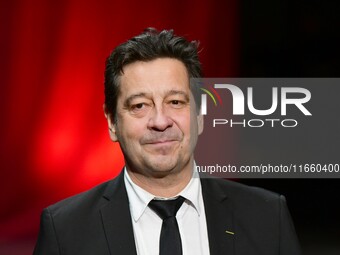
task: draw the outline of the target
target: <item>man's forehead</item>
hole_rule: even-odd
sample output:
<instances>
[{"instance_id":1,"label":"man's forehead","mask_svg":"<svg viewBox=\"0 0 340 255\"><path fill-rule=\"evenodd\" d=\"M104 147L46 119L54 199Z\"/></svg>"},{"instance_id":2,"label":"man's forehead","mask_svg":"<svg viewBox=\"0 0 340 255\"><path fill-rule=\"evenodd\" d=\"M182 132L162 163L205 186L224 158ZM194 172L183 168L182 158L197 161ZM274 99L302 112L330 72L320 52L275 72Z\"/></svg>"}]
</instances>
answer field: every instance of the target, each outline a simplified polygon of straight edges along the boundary
<instances>
[{"instance_id":1,"label":"man's forehead","mask_svg":"<svg viewBox=\"0 0 340 255\"><path fill-rule=\"evenodd\" d=\"M134 90L130 91L125 91L127 92L122 94L120 98L124 100L125 101L131 101L135 99L142 98L147 98L151 99L156 97L167 98L165 97L175 96L182 97L186 99L189 99L190 95L190 91L189 90L179 89L173 89L169 88L164 90L158 91L154 91L139 89Z\"/></svg>"}]
</instances>

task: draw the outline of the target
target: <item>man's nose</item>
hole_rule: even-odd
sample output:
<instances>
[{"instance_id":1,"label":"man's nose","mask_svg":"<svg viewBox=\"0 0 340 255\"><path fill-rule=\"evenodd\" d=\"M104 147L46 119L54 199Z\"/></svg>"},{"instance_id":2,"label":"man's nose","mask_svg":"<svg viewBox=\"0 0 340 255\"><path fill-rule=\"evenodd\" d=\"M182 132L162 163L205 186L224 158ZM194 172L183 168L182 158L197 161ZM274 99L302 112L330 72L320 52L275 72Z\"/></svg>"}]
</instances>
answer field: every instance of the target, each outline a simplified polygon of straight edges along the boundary
<instances>
[{"instance_id":1,"label":"man's nose","mask_svg":"<svg viewBox=\"0 0 340 255\"><path fill-rule=\"evenodd\" d=\"M158 131L163 131L172 126L173 125L173 121L168 111L162 106L158 106L160 107L154 107L149 120L148 124L148 128L151 129Z\"/></svg>"}]
</instances>

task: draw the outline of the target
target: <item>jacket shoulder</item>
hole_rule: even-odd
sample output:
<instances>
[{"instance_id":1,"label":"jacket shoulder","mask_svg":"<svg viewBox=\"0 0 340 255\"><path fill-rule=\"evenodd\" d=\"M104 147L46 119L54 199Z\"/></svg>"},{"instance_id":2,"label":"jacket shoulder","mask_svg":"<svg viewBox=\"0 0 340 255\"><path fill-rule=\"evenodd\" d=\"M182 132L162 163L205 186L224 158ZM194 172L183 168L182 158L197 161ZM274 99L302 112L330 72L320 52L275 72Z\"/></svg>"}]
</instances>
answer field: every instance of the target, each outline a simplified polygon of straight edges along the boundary
<instances>
[{"instance_id":1,"label":"jacket shoulder","mask_svg":"<svg viewBox=\"0 0 340 255\"><path fill-rule=\"evenodd\" d=\"M253 205L257 207L261 205L269 204L277 202L281 200L285 200L283 196L279 194L262 188L250 186L233 181L219 178L206 178L201 180L205 191L207 193L214 197L226 198L232 201L234 205L246 205L250 206Z\"/></svg>"},{"instance_id":2,"label":"jacket shoulder","mask_svg":"<svg viewBox=\"0 0 340 255\"><path fill-rule=\"evenodd\" d=\"M232 192L232 194L237 197L244 196L245 198L259 200L267 201L276 200L281 196L280 194L258 187L250 186L234 181L222 179L217 180L217 181L222 188L227 191L230 196Z\"/></svg>"},{"instance_id":3,"label":"jacket shoulder","mask_svg":"<svg viewBox=\"0 0 340 255\"><path fill-rule=\"evenodd\" d=\"M98 185L91 189L83 192L64 199L58 202L47 207L46 210L48 210L51 215L56 216L67 215L71 215L74 213L79 213L83 212L84 213L89 212L89 210L98 210L101 206L105 204L108 200L105 195L106 195L111 187L116 185L117 179L118 178L111 180Z\"/></svg>"}]
</instances>

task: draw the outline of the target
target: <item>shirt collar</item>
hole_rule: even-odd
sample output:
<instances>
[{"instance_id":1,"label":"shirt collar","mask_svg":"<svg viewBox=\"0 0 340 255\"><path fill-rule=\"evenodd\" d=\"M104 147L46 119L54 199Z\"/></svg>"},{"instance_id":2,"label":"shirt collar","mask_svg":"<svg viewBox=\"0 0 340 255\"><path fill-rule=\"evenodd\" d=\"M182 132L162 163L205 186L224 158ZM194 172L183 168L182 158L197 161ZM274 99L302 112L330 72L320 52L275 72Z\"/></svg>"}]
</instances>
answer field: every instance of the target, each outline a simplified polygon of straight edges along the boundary
<instances>
[{"instance_id":1,"label":"shirt collar","mask_svg":"<svg viewBox=\"0 0 340 255\"><path fill-rule=\"evenodd\" d=\"M134 183L127 172L126 168L124 168L124 180L129 200L129 204L132 217L137 222L143 214L149 203L152 199L157 198L153 195L140 187ZM198 173L194 165L194 171L191 179L187 186L177 195L174 197L180 196L184 197L188 205L193 207L197 212L200 217L202 207L199 202L199 199L202 194L200 180ZM159 199L164 199L163 197Z\"/></svg>"}]
</instances>

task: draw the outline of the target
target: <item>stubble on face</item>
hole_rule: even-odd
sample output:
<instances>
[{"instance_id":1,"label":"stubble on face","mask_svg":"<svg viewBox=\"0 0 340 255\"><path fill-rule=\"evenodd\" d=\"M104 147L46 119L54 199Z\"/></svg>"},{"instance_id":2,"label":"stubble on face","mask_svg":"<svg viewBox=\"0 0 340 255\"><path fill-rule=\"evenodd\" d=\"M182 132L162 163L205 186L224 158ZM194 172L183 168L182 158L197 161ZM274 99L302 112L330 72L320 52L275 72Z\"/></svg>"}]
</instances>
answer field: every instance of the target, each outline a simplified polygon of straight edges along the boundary
<instances>
[{"instance_id":1,"label":"stubble on face","mask_svg":"<svg viewBox=\"0 0 340 255\"><path fill-rule=\"evenodd\" d=\"M114 126L117 137L123 151L128 171L139 176L147 178L162 178L174 176L191 176L193 160L193 150L196 145L191 143L197 140L197 128L192 132L192 125L197 125L197 118L190 116L196 113L195 107L192 107L192 97L189 86L189 78L185 67L183 63L178 60L167 58L144 62L137 62L127 65L124 69L124 73L121 78L121 89L117 105L117 119ZM191 136L196 136L192 140Z\"/></svg>"}]
</instances>

